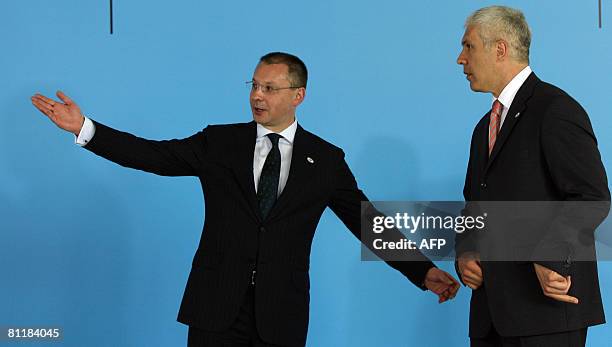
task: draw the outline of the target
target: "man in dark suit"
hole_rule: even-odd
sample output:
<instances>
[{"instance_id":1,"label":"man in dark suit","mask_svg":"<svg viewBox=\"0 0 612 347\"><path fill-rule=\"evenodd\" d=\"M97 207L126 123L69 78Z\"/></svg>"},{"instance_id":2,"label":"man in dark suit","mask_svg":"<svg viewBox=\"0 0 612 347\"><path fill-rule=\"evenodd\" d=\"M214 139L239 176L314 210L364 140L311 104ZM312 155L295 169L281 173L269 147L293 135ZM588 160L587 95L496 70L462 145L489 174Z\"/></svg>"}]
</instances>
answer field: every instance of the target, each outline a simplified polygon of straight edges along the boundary
<instances>
[{"instance_id":1,"label":"man in dark suit","mask_svg":"<svg viewBox=\"0 0 612 347\"><path fill-rule=\"evenodd\" d=\"M491 93L494 98L493 107L477 124L472 137L464 193L466 202L491 201L553 201L570 202L601 201L602 211L595 211L596 225L608 213L610 197L606 176L589 118L581 106L564 91L540 80L529 68L530 30L522 12L507 7L493 6L475 11L466 21L466 30L462 40L462 50L457 61L462 66L473 91ZM463 283L472 289L469 332L472 346L585 346L587 327L605 322L598 281L597 266L593 251L591 261L576 261L572 259L572 246L557 249L554 258L537 253L532 261L490 261L481 257L483 249L478 249L472 239L458 248L457 269ZM571 238L590 240L589 248L593 249L593 229L571 230L584 235L570 235ZM532 235L553 243L561 235L561 230L551 230L548 235Z\"/></svg>"},{"instance_id":2,"label":"man in dark suit","mask_svg":"<svg viewBox=\"0 0 612 347\"><path fill-rule=\"evenodd\" d=\"M124 166L167 176L197 176L200 180L206 202L205 221L200 243L194 259L178 317L179 321L189 326L188 346L303 346L306 340L309 306L309 263L311 244L317 224L326 207L330 207L356 237L361 238L361 202L368 200L361 191L345 161L342 150L307 131L297 124L295 110L305 98L307 78L306 66L298 57L284 53L270 53L261 58L251 81L250 101L254 122L240 124L212 125L192 136L182 140L156 141L148 140L115 130L82 116L78 106L62 93L58 91L59 102L37 94L32 99L34 105L61 128L74 133L86 149ZM408 262L387 262L421 289L430 289L443 301L453 297L459 286L449 274L438 269L421 253L413 251Z\"/></svg>"}]
</instances>

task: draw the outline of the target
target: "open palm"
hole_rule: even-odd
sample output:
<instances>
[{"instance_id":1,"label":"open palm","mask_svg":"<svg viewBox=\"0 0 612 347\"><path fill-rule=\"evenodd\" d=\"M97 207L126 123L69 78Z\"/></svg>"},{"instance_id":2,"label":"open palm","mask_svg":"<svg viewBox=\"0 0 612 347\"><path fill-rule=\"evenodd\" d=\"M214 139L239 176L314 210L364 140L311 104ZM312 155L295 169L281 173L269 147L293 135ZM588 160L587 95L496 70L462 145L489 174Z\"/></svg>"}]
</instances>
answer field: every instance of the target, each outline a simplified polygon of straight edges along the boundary
<instances>
[{"instance_id":1,"label":"open palm","mask_svg":"<svg viewBox=\"0 0 612 347\"><path fill-rule=\"evenodd\" d=\"M79 106L70 99L70 98L60 91L59 90L56 94L61 101L56 101L40 94L36 94L31 97L32 104L60 128L70 132L78 136L84 121L84 117L81 113Z\"/></svg>"}]
</instances>

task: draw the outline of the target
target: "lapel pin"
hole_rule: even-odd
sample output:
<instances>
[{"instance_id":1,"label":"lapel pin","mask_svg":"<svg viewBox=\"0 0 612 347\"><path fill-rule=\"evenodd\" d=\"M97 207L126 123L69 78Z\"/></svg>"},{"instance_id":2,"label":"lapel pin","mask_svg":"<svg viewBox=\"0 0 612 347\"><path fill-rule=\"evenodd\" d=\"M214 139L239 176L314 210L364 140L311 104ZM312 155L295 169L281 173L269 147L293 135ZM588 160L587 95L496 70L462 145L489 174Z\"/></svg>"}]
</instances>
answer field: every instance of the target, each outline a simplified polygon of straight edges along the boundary
<instances>
[{"instance_id":1,"label":"lapel pin","mask_svg":"<svg viewBox=\"0 0 612 347\"><path fill-rule=\"evenodd\" d=\"M518 118L520 116L520 112L518 113L514 116L514 118Z\"/></svg>"},{"instance_id":2,"label":"lapel pin","mask_svg":"<svg viewBox=\"0 0 612 347\"><path fill-rule=\"evenodd\" d=\"M310 157L308 157L306 158L309 163L312 164L314 163L314 160Z\"/></svg>"}]
</instances>

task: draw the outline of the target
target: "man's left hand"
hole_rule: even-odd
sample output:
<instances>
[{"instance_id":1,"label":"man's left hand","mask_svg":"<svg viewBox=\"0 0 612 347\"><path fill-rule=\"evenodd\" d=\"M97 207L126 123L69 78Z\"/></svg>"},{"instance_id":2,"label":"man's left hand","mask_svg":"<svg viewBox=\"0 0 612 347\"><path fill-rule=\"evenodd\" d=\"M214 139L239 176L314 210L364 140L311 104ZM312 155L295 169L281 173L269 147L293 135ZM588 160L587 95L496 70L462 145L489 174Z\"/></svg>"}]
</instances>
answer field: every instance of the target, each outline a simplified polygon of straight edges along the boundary
<instances>
[{"instance_id":1,"label":"man's left hand","mask_svg":"<svg viewBox=\"0 0 612 347\"><path fill-rule=\"evenodd\" d=\"M556 272L541 265L534 263L535 272L541 287L544 295L555 300L573 304L578 304L579 302L578 298L568 295L569 290L571 286L571 276L564 277Z\"/></svg>"},{"instance_id":2,"label":"man's left hand","mask_svg":"<svg viewBox=\"0 0 612 347\"><path fill-rule=\"evenodd\" d=\"M428 290L432 291L434 294L438 295L439 301L437 302L441 303L454 298L460 286L457 280L452 276L446 272L435 267L433 267L427 272L424 284Z\"/></svg>"}]
</instances>

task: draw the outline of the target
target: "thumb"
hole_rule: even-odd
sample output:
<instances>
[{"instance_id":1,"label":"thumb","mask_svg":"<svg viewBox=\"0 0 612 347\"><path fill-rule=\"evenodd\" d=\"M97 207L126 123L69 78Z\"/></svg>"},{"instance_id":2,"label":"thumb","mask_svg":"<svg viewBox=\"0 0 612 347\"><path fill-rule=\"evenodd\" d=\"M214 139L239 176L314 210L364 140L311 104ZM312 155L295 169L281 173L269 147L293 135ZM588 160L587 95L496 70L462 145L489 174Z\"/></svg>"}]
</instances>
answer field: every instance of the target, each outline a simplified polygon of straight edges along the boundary
<instances>
[{"instance_id":1,"label":"thumb","mask_svg":"<svg viewBox=\"0 0 612 347\"><path fill-rule=\"evenodd\" d=\"M73 104L73 101L66 95L61 91L57 91L56 94L66 105L70 105Z\"/></svg>"}]
</instances>

